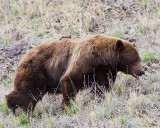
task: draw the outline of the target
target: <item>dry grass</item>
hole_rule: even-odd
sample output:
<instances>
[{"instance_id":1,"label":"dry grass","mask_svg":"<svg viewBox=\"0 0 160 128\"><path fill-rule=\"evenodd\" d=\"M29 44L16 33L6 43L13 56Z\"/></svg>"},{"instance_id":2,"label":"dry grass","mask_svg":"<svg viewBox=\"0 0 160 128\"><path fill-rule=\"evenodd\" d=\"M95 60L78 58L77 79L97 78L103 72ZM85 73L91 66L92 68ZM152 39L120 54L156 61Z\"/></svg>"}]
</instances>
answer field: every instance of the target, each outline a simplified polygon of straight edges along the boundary
<instances>
[{"instance_id":1,"label":"dry grass","mask_svg":"<svg viewBox=\"0 0 160 128\"><path fill-rule=\"evenodd\" d=\"M0 0L0 80L0 127L4 128L21 127L49 127L113 127L160 127L160 44L160 0L123 0L90 0L53 0ZM144 64L147 68L146 75L137 80L131 76L125 75L120 72L112 90L106 93L106 100L94 99L88 95L89 90L85 90L79 93L72 107L63 112L60 107L61 103L61 96L50 96L46 95L41 102L39 102L34 112L34 117L29 117L25 114L15 117L8 111L4 97L4 95L9 93L13 88L13 81L14 71L20 59L32 46L55 40L59 40L62 36L71 35L73 38L93 35L102 33L111 36L122 38L130 41L134 41ZM18 53L14 51L15 47L22 50Z\"/></svg>"}]
</instances>

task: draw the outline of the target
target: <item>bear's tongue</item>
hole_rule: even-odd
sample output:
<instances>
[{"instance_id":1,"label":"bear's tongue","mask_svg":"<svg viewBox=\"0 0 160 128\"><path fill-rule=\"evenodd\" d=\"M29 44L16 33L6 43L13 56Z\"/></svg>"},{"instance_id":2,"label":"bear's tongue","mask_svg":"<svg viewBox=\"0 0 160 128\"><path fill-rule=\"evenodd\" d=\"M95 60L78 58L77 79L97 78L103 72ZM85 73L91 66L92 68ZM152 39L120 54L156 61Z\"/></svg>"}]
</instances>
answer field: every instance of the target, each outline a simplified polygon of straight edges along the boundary
<instances>
[{"instance_id":1,"label":"bear's tongue","mask_svg":"<svg viewBox=\"0 0 160 128\"><path fill-rule=\"evenodd\" d=\"M138 79L139 79L139 76L133 72L133 76Z\"/></svg>"}]
</instances>

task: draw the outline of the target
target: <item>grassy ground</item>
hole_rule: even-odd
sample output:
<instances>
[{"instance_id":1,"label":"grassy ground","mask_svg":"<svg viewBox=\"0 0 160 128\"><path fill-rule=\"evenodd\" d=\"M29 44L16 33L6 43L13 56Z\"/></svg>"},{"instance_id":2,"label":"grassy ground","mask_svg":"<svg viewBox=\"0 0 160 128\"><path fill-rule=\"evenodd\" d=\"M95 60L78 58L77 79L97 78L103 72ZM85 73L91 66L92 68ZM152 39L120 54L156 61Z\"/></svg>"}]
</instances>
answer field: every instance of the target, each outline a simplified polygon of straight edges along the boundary
<instances>
[{"instance_id":1,"label":"grassy ground","mask_svg":"<svg viewBox=\"0 0 160 128\"><path fill-rule=\"evenodd\" d=\"M74 127L78 128L96 127L100 128L117 127L137 128L142 127L160 127L160 1L158 0L109 0L57 0L52 1L50 0L0 0L0 128L6 128L21 127L25 128L36 127L44 127L48 128L55 127ZM78 93L76 100L71 107L66 109L66 112L62 111L60 106L61 104L62 96L46 95L41 102L39 102L35 109L33 117L29 117L23 113L17 117L14 117L7 108L4 95L9 93L13 88L14 71L18 63L25 53L35 45L55 40L59 40L62 36L71 35L73 38L94 35L96 34L103 34L124 39L135 43L142 59L142 61L145 66L146 74L137 80L131 76L119 73L113 88L110 92L106 92L106 99L100 102L100 100L89 95L89 90L85 90Z\"/></svg>"}]
</instances>

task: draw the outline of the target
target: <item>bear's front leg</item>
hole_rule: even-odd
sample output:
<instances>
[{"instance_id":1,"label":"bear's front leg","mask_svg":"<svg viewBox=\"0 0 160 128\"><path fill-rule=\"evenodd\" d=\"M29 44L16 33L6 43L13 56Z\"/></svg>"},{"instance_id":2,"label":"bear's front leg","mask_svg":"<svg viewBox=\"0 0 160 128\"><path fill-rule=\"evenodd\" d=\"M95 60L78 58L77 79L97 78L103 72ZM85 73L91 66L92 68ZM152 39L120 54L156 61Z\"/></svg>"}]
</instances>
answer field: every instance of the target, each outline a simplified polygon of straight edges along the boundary
<instances>
[{"instance_id":1,"label":"bear's front leg","mask_svg":"<svg viewBox=\"0 0 160 128\"><path fill-rule=\"evenodd\" d=\"M107 74L108 70L105 70L107 71L104 70L108 68L102 68L102 69L96 72L95 75L94 82L92 84L92 88L91 92L99 97L104 99L105 98L104 93L105 95L105 92L111 89L115 81L116 77L116 72L108 73Z\"/></svg>"},{"instance_id":2,"label":"bear's front leg","mask_svg":"<svg viewBox=\"0 0 160 128\"><path fill-rule=\"evenodd\" d=\"M70 99L73 99L74 100L76 93L76 91L74 91L75 87L75 84L74 86L72 79L71 81L70 77L67 77L65 76L61 78L60 83L60 89L63 96L63 99L62 104L65 105L69 106L70 104Z\"/></svg>"}]
</instances>

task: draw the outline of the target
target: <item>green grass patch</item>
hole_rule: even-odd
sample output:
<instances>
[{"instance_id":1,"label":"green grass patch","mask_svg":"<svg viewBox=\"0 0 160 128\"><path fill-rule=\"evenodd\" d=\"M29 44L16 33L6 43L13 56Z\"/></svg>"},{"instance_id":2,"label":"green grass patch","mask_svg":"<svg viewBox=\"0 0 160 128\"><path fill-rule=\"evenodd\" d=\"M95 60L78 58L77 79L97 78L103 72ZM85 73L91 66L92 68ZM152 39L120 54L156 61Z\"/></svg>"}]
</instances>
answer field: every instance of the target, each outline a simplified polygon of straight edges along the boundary
<instances>
[{"instance_id":1,"label":"green grass patch","mask_svg":"<svg viewBox=\"0 0 160 128\"><path fill-rule=\"evenodd\" d=\"M70 107L67 107L66 109L68 117L69 116L73 115L74 114L80 110L74 105Z\"/></svg>"},{"instance_id":2,"label":"green grass patch","mask_svg":"<svg viewBox=\"0 0 160 128\"><path fill-rule=\"evenodd\" d=\"M144 4L145 10L147 7L147 1L149 0L144 0Z\"/></svg>"},{"instance_id":3,"label":"green grass patch","mask_svg":"<svg viewBox=\"0 0 160 128\"><path fill-rule=\"evenodd\" d=\"M41 33L38 33L37 36L39 37L41 37L45 34Z\"/></svg>"},{"instance_id":4,"label":"green grass patch","mask_svg":"<svg viewBox=\"0 0 160 128\"><path fill-rule=\"evenodd\" d=\"M9 17L7 20L8 25L9 24L11 23L11 19Z\"/></svg>"},{"instance_id":5,"label":"green grass patch","mask_svg":"<svg viewBox=\"0 0 160 128\"><path fill-rule=\"evenodd\" d=\"M146 10L147 6L148 0L144 0L141 2L141 6L145 8Z\"/></svg>"},{"instance_id":6,"label":"green grass patch","mask_svg":"<svg viewBox=\"0 0 160 128\"><path fill-rule=\"evenodd\" d=\"M9 83L8 79L5 79L3 80L4 86L8 86L9 84Z\"/></svg>"},{"instance_id":7,"label":"green grass patch","mask_svg":"<svg viewBox=\"0 0 160 128\"><path fill-rule=\"evenodd\" d=\"M117 31L113 34L113 37L120 38L121 37L121 33Z\"/></svg>"},{"instance_id":8,"label":"green grass patch","mask_svg":"<svg viewBox=\"0 0 160 128\"><path fill-rule=\"evenodd\" d=\"M103 116L107 119L113 119L114 117L114 113L105 112L105 116Z\"/></svg>"},{"instance_id":9,"label":"green grass patch","mask_svg":"<svg viewBox=\"0 0 160 128\"><path fill-rule=\"evenodd\" d=\"M48 127L56 128L55 127L55 123L54 116L48 118L46 123Z\"/></svg>"},{"instance_id":10,"label":"green grass patch","mask_svg":"<svg viewBox=\"0 0 160 128\"><path fill-rule=\"evenodd\" d=\"M21 114L18 116L19 120L19 124L21 125L25 125L29 123L29 120L28 115L22 114Z\"/></svg>"},{"instance_id":11,"label":"green grass patch","mask_svg":"<svg viewBox=\"0 0 160 128\"><path fill-rule=\"evenodd\" d=\"M72 27L69 29L69 35L78 35L80 33Z\"/></svg>"},{"instance_id":12,"label":"green grass patch","mask_svg":"<svg viewBox=\"0 0 160 128\"><path fill-rule=\"evenodd\" d=\"M134 77L130 75L128 75L127 78L126 84L128 85L133 79Z\"/></svg>"},{"instance_id":13,"label":"green grass patch","mask_svg":"<svg viewBox=\"0 0 160 128\"><path fill-rule=\"evenodd\" d=\"M8 108L6 102L4 100L0 105L0 111L1 111L7 115L9 114Z\"/></svg>"},{"instance_id":14,"label":"green grass patch","mask_svg":"<svg viewBox=\"0 0 160 128\"><path fill-rule=\"evenodd\" d=\"M19 13L18 9L13 6L11 6L11 10L13 15L18 15Z\"/></svg>"},{"instance_id":15,"label":"green grass patch","mask_svg":"<svg viewBox=\"0 0 160 128\"><path fill-rule=\"evenodd\" d=\"M108 24L107 26L111 31L112 29L112 25Z\"/></svg>"},{"instance_id":16,"label":"green grass patch","mask_svg":"<svg viewBox=\"0 0 160 128\"><path fill-rule=\"evenodd\" d=\"M19 13L19 12L16 8L14 12L15 12L15 15L18 15Z\"/></svg>"},{"instance_id":17,"label":"green grass patch","mask_svg":"<svg viewBox=\"0 0 160 128\"><path fill-rule=\"evenodd\" d=\"M1 45L8 45L9 44L9 40L7 39L5 39L1 41L0 44Z\"/></svg>"},{"instance_id":18,"label":"green grass patch","mask_svg":"<svg viewBox=\"0 0 160 128\"><path fill-rule=\"evenodd\" d=\"M144 60L143 58L144 62L145 62L149 61L154 62L156 59L154 54L152 53L148 53L144 55Z\"/></svg>"},{"instance_id":19,"label":"green grass patch","mask_svg":"<svg viewBox=\"0 0 160 128\"><path fill-rule=\"evenodd\" d=\"M24 128L33 128L30 124L23 127Z\"/></svg>"},{"instance_id":20,"label":"green grass patch","mask_svg":"<svg viewBox=\"0 0 160 128\"><path fill-rule=\"evenodd\" d=\"M127 120L126 120L122 118L120 122L121 122L121 125L123 125L127 124Z\"/></svg>"},{"instance_id":21,"label":"green grass patch","mask_svg":"<svg viewBox=\"0 0 160 128\"><path fill-rule=\"evenodd\" d=\"M37 111L32 114L38 118L38 119L42 119L43 112L41 111L43 110L35 110Z\"/></svg>"},{"instance_id":22,"label":"green grass patch","mask_svg":"<svg viewBox=\"0 0 160 128\"><path fill-rule=\"evenodd\" d=\"M106 119L110 119L109 113L107 112L105 112L105 117Z\"/></svg>"},{"instance_id":23,"label":"green grass patch","mask_svg":"<svg viewBox=\"0 0 160 128\"><path fill-rule=\"evenodd\" d=\"M18 24L14 24L14 25L16 29L19 25Z\"/></svg>"},{"instance_id":24,"label":"green grass patch","mask_svg":"<svg viewBox=\"0 0 160 128\"><path fill-rule=\"evenodd\" d=\"M0 122L0 128L4 128L4 122Z\"/></svg>"}]
</instances>

